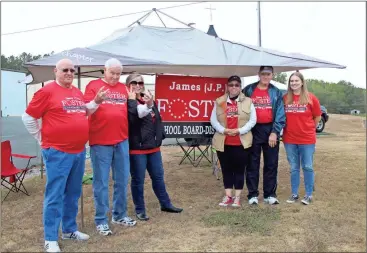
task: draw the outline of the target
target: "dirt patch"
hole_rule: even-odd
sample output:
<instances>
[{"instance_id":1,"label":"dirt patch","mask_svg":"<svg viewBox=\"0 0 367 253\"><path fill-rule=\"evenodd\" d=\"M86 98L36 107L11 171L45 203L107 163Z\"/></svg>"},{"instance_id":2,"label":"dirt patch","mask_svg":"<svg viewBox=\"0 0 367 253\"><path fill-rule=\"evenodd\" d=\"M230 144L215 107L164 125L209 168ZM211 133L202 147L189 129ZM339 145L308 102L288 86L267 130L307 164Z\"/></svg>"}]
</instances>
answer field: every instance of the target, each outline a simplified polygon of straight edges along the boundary
<instances>
[{"instance_id":1,"label":"dirt patch","mask_svg":"<svg viewBox=\"0 0 367 253\"><path fill-rule=\"evenodd\" d=\"M213 177L211 168L204 160L201 166L195 168L187 162L179 166L182 155L178 147L162 147L167 188L173 203L185 211L180 214L168 214L160 211L158 202L152 190L151 182L147 174L145 189L145 200L148 214L151 219L147 222L140 222L133 228L112 227L114 235L105 239L95 232L93 198L91 185L84 185L84 209L85 227L83 231L91 235L90 241L86 243L59 241L63 252L122 252L147 252L220 251L243 252L255 251L288 252L366 252L366 131L361 126L362 118L349 115L331 115L324 131L332 134L318 138L315 155L316 189L313 203L307 207L300 204L288 204L284 201L289 197L290 191L289 166L286 160L283 144L280 149L278 188L277 193L281 203L274 207L265 206L260 195L260 205L256 208L248 207L245 197L247 191L245 187L242 209L222 208L218 206L223 196L222 181ZM2 228L1 243L3 251L33 251L38 252L43 250L42 206L45 178L35 177L26 181L26 186L31 196L12 193L2 205ZM129 192L129 214L133 215L133 203ZM303 178L301 178L300 194L304 194ZM260 178L260 189L263 182ZM77 221L80 225L80 214Z\"/></svg>"}]
</instances>

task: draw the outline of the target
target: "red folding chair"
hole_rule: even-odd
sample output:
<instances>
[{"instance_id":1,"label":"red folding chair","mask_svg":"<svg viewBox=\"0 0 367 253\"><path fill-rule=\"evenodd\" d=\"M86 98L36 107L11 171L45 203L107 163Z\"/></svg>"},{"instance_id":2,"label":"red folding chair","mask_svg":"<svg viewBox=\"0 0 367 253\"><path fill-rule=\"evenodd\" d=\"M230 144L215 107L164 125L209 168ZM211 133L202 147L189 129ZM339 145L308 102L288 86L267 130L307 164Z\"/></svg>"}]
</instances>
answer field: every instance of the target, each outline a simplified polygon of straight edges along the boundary
<instances>
[{"instance_id":1,"label":"red folding chair","mask_svg":"<svg viewBox=\"0 0 367 253\"><path fill-rule=\"evenodd\" d=\"M4 201L11 191L17 193L20 191L29 196L28 192L24 186L23 181L27 172L31 168L29 165L32 158L36 158L36 156L30 156L18 154L12 154L10 141L8 140L1 143L1 180L2 178L1 185L9 190L4 199L0 202ZM13 162L13 157L25 159L28 159L27 167L23 169L18 169Z\"/></svg>"}]
</instances>

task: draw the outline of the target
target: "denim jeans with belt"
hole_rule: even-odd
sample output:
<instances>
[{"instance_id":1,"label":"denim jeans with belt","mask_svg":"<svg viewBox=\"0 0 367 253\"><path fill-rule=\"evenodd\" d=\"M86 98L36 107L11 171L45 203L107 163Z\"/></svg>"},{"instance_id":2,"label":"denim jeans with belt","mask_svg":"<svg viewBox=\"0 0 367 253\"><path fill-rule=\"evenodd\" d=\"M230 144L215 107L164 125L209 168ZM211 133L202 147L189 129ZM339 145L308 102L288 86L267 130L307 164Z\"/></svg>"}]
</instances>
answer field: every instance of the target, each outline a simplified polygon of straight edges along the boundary
<instances>
[{"instance_id":1,"label":"denim jeans with belt","mask_svg":"<svg viewBox=\"0 0 367 253\"><path fill-rule=\"evenodd\" d=\"M79 153L75 154L66 153L52 148L42 149L42 154L46 168L46 177L47 177L44 196L43 216L44 230L44 237L46 241L58 241L58 231L62 220L62 233L72 233L77 231L77 226L76 219L78 211L78 202L81 195L82 183L85 167L85 150Z\"/></svg>"},{"instance_id":2,"label":"denim jeans with belt","mask_svg":"<svg viewBox=\"0 0 367 253\"><path fill-rule=\"evenodd\" d=\"M144 187L145 173L147 169L152 182L153 190L159 201L161 206L168 208L172 206L168 193L167 193L164 181L164 172L162 160L161 153L160 151L149 154L134 154L130 155L130 159L131 187L132 195L136 213L145 213L144 191Z\"/></svg>"},{"instance_id":3,"label":"denim jeans with belt","mask_svg":"<svg viewBox=\"0 0 367 253\"><path fill-rule=\"evenodd\" d=\"M129 169L130 165L129 160L129 143L127 139L115 145L93 145L90 147L91 153L91 158L93 170L93 187L95 210L95 223L97 226L103 224L108 224L108 219L107 215L109 210L109 183L110 169L112 166L112 176L114 183L112 216L115 220L119 220L127 216L127 191L129 176Z\"/></svg>"},{"instance_id":4,"label":"denim jeans with belt","mask_svg":"<svg viewBox=\"0 0 367 253\"><path fill-rule=\"evenodd\" d=\"M313 159L313 155L315 151L315 144L290 144L284 143L285 148L287 155L287 159L290 165L291 169L291 182L292 194L298 195L298 191L300 182L300 166L302 166L304 175L304 179L305 191L307 196L312 196L313 189L314 185L314 178Z\"/></svg>"}]
</instances>

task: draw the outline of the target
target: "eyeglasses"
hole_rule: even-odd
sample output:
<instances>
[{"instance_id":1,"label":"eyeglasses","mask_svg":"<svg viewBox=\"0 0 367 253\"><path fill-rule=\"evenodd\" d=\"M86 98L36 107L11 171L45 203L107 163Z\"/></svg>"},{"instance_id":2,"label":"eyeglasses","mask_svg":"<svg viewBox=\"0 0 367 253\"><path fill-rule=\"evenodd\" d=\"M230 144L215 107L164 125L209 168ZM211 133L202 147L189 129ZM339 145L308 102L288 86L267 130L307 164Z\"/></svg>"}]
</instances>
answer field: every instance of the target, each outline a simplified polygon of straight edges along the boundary
<instances>
[{"instance_id":1,"label":"eyeglasses","mask_svg":"<svg viewBox=\"0 0 367 253\"><path fill-rule=\"evenodd\" d=\"M72 68L68 69L70 68L66 68L62 69L62 72L67 73L70 71L72 73L76 72L74 71L76 70Z\"/></svg>"},{"instance_id":2,"label":"eyeglasses","mask_svg":"<svg viewBox=\"0 0 367 253\"><path fill-rule=\"evenodd\" d=\"M129 83L132 85L137 85L137 84L141 86L144 85L144 82L139 82L133 81Z\"/></svg>"},{"instance_id":3,"label":"eyeglasses","mask_svg":"<svg viewBox=\"0 0 367 253\"><path fill-rule=\"evenodd\" d=\"M228 87L238 87L236 88L240 87L240 84L238 83L232 84L234 83L230 83L229 82Z\"/></svg>"}]
</instances>

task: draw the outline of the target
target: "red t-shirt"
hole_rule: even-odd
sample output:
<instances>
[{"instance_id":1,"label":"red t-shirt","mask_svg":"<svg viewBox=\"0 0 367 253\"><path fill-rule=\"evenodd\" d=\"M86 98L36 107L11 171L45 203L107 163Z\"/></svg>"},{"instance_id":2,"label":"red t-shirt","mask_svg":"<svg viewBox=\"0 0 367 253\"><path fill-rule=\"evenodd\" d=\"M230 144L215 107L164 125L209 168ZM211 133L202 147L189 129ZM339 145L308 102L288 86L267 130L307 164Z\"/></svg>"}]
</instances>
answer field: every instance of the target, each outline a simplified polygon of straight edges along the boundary
<instances>
[{"instance_id":1,"label":"red t-shirt","mask_svg":"<svg viewBox=\"0 0 367 253\"><path fill-rule=\"evenodd\" d=\"M101 87L104 86L104 90L110 89L106 95L108 97L100 104L98 108L89 118L89 145L113 145L128 139L128 128L127 105L128 94L126 84L118 83L112 86L100 79L90 81L86 88L84 98L86 103L87 103L93 100Z\"/></svg>"},{"instance_id":2,"label":"red t-shirt","mask_svg":"<svg viewBox=\"0 0 367 253\"><path fill-rule=\"evenodd\" d=\"M132 154L136 155L141 154L150 154L160 151L160 147L155 147L157 148L142 150L129 150L129 153ZM155 115L153 111L153 109L150 113L152 118L152 124L156 123L155 122ZM144 105L145 103L144 101L137 99L139 100L137 100L139 104Z\"/></svg>"},{"instance_id":3,"label":"red t-shirt","mask_svg":"<svg viewBox=\"0 0 367 253\"><path fill-rule=\"evenodd\" d=\"M227 113L227 128L230 129L237 129L238 127L238 106L236 100L231 100L232 103L227 102L226 115ZM242 145L241 144L240 138L239 135L233 136L226 135L225 138L225 145L238 146Z\"/></svg>"},{"instance_id":4,"label":"red t-shirt","mask_svg":"<svg viewBox=\"0 0 367 253\"><path fill-rule=\"evenodd\" d=\"M306 105L299 105L299 95L293 95L293 104L285 105L286 121L286 125L283 132L283 142L291 144L316 144L316 131L315 126L314 117L321 116L321 110L319 100L313 94L309 93L309 97L312 102ZM284 102L286 101L286 94L283 98Z\"/></svg>"},{"instance_id":5,"label":"red t-shirt","mask_svg":"<svg viewBox=\"0 0 367 253\"><path fill-rule=\"evenodd\" d=\"M88 120L86 114L86 109L82 92L74 86L70 89L61 86L55 82L51 82L36 92L32 100L26 110L26 113L37 119L42 118L41 139L42 143L41 146L46 149L51 147L57 150L67 153L79 153L83 151L88 139Z\"/></svg>"},{"instance_id":6,"label":"red t-shirt","mask_svg":"<svg viewBox=\"0 0 367 253\"><path fill-rule=\"evenodd\" d=\"M272 110L272 106L269 94L268 89L263 90L256 87L251 97L253 103L256 110L257 119L257 123L271 123L273 120Z\"/></svg>"}]
</instances>

